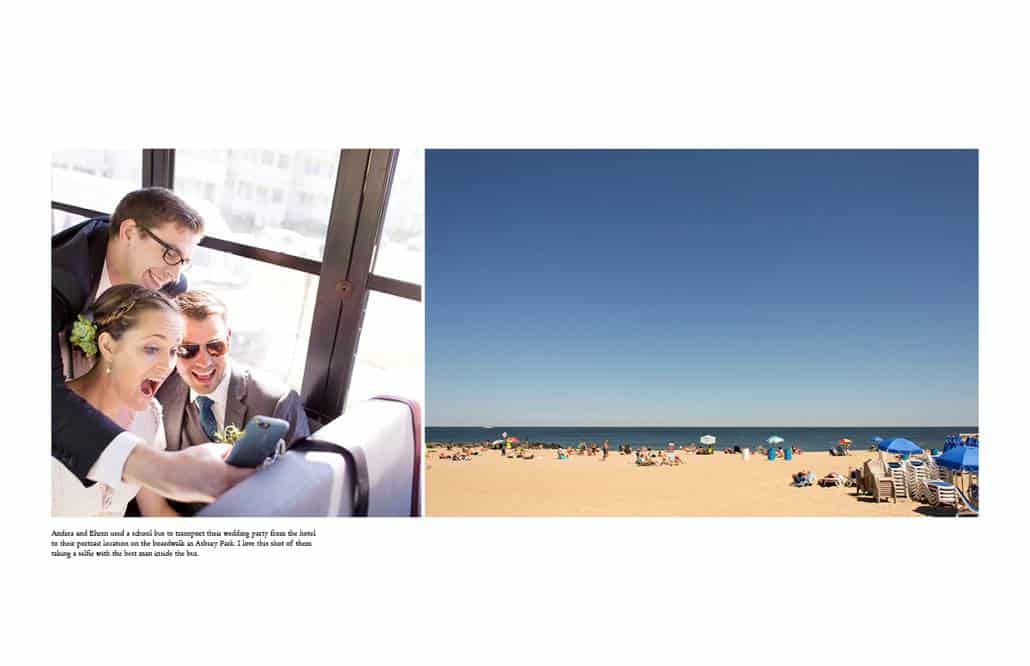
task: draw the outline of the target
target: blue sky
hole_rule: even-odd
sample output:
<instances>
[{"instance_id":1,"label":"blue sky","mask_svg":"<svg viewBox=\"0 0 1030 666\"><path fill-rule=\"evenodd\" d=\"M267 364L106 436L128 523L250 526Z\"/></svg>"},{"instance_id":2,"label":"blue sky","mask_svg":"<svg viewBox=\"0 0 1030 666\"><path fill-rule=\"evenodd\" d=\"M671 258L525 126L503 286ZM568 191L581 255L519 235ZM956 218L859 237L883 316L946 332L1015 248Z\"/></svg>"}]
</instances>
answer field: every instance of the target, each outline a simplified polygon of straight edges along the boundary
<instances>
[{"instance_id":1,"label":"blue sky","mask_svg":"<svg viewBox=\"0 0 1030 666\"><path fill-rule=\"evenodd\" d=\"M630 426L727 425L950 425L977 424L978 283L977 158L976 151L426 151L427 284L427 421L429 425L607 425Z\"/></svg>"}]
</instances>

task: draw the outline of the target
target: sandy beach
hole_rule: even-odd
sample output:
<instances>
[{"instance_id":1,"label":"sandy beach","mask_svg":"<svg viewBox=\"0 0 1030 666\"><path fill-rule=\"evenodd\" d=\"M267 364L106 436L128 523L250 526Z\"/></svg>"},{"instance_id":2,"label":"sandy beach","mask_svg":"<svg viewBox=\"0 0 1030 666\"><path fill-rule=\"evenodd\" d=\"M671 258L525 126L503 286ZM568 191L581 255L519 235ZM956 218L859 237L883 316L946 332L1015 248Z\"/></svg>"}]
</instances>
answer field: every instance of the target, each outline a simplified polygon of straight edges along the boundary
<instances>
[{"instance_id":1,"label":"sandy beach","mask_svg":"<svg viewBox=\"0 0 1030 666\"><path fill-rule=\"evenodd\" d=\"M504 459L497 450L486 450L464 462L438 458L442 448L430 448L426 461L426 516L789 516L901 516L952 515L911 500L879 502L848 487L791 487L791 475L802 470L812 470L818 479L833 471L846 476L850 467L859 467L876 453L855 450L848 456L832 456L824 452L805 452L788 461L752 457L745 462L740 455L682 455L685 462L678 466L636 466L633 456L610 453L606 462L599 456L573 455L567 460L557 460L555 450L534 450L534 460Z\"/></svg>"}]
</instances>

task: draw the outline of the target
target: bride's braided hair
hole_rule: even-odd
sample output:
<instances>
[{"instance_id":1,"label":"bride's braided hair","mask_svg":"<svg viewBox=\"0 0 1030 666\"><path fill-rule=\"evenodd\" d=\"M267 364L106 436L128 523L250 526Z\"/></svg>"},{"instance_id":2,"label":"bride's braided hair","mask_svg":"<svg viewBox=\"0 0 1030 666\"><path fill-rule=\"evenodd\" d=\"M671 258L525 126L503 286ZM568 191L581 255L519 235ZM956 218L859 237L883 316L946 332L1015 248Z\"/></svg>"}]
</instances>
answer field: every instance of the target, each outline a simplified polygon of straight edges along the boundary
<instances>
[{"instance_id":1,"label":"bride's braided hair","mask_svg":"<svg viewBox=\"0 0 1030 666\"><path fill-rule=\"evenodd\" d=\"M136 325L140 314L146 311L164 309L178 313L178 308L173 302L157 291L133 284L120 284L107 289L96 301L93 312L93 320L98 338L101 332L108 332L115 340L120 339L125 332Z\"/></svg>"}]
</instances>

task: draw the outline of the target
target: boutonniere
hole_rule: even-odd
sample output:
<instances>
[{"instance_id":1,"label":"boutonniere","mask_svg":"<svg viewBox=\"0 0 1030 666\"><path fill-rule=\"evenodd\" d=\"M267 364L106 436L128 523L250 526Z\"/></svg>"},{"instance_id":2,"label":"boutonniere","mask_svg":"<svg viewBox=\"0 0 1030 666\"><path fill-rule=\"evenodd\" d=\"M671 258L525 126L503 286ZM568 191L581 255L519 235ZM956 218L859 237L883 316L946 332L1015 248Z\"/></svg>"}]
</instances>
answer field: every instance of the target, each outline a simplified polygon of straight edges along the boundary
<instances>
[{"instance_id":1,"label":"boutonniere","mask_svg":"<svg viewBox=\"0 0 1030 666\"><path fill-rule=\"evenodd\" d=\"M242 438L244 433L234 424L229 424L222 429L216 432L214 438L216 442L232 445L241 438Z\"/></svg>"},{"instance_id":2,"label":"boutonniere","mask_svg":"<svg viewBox=\"0 0 1030 666\"><path fill-rule=\"evenodd\" d=\"M89 357L94 356L98 350L96 342L96 334L97 328L95 324L81 314L79 314L76 321L73 323L69 339L72 345L78 347Z\"/></svg>"}]
</instances>

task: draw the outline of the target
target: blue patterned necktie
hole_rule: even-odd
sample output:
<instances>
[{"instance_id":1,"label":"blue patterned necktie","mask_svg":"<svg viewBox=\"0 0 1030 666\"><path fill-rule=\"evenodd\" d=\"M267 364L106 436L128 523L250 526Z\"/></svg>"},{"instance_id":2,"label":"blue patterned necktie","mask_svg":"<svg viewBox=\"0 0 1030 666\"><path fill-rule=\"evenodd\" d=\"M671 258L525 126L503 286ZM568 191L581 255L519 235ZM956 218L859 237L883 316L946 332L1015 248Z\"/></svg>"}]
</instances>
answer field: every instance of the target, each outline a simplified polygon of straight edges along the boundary
<instances>
[{"instance_id":1,"label":"blue patterned necktie","mask_svg":"<svg viewBox=\"0 0 1030 666\"><path fill-rule=\"evenodd\" d=\"M215 441L214 438L217 431L217 422L213 410L213 401L209 398L205 396L198 396L196 402L199 408L200 424L203 430L208 437L210 441Z\"/></svg>"}]
</instances>

